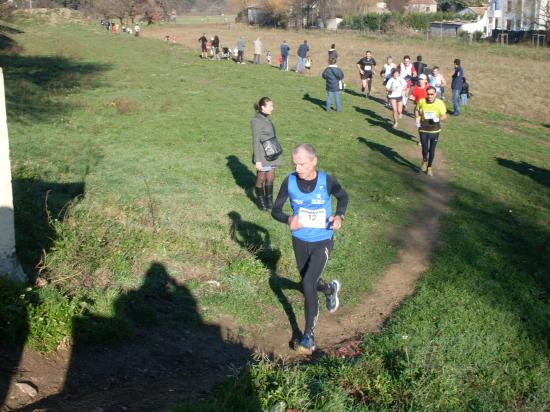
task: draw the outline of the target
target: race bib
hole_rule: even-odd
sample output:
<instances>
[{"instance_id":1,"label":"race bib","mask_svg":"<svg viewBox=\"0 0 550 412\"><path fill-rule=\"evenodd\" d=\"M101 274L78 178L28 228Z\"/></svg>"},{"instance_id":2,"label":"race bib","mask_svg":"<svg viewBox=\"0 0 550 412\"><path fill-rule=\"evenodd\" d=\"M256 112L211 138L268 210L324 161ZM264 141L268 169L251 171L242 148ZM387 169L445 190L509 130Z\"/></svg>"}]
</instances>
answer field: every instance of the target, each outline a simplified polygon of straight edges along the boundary
<instances>
[{"instance_id":1,"label":"race bib","mask_svg":"<svg viewBox=\"0 0 550 412\"><path fill-rule=\"evenodd\" d=\"M424 112L424 118L427 120L434 120L436 117L434 112Z\"/></svg>"},{"instance_id":2,"label":"race bib","mask_svg":"<svg viewBox=\"0 0 550 412\"><path fill-rule=\"evenodd\" d=\"M365 65L364 68L364 70L369 71L373 70L372 69L372 66L368 65Z\"/></svg>"},{"instance_id":3,"label":"race bib","mask_svg":"<svg viewBox=\"0 0 550 412\"><path fill-rule=\"evenodd\" d=\"M298 213L299 221L304 227L309 228L315 228L326 229L326 212L325 208L313 210L304 208L300 208Z\"/></svg>"}]
</instances>

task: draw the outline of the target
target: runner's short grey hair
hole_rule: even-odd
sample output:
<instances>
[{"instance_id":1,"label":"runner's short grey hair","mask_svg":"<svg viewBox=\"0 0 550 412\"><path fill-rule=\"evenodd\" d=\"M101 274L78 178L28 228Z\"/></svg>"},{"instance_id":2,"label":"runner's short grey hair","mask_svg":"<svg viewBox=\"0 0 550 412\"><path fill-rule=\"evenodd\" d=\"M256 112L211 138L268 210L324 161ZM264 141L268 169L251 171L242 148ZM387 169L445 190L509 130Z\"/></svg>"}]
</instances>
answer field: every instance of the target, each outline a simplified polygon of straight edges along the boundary
<instances>
[{"instance_id":1,"label":"runner's short grey hair","mask_svg":"<svg viewBox=\"0 0 550 412\"><path fill-rule=\"evenodd\" d=\"M303 144L299 144L293 149L292 154L295 155L301 150L305 151L309 154L311 158L315 158L317 157L316 150L311 145L306 143L301 143Z\"/></svg>"}]
</instances>

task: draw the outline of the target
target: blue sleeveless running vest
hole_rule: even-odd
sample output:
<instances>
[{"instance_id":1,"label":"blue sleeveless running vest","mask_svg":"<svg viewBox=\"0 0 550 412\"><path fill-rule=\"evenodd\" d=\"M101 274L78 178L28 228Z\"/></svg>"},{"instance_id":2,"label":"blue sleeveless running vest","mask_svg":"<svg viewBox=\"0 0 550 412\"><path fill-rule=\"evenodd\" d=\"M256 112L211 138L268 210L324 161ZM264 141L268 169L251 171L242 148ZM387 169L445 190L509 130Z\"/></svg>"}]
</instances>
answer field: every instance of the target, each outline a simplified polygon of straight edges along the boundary
<instances>
[{"instance_id":1,"label":"blue sleeveless running vest","mask_svg":"<svg viewBox=\"0 0 550 412\"><path fill-rule=\"evenodd\" d=\"M305 227L292 232L292 236L308 242L316 242L333 238L333 230L328 229L330 224L328 219L331 215L332 211L330 196L326 186L326 173L318 171L317 183L315 189L310 193L302 193L298 187L296 175L293 173L288 176L288 192L291 205L294 215L299 215L302 208L302 213L313 215L317 215L323 208L325 211L325 220L323 228L311 228Z\"/></svg>"}]
</instances>

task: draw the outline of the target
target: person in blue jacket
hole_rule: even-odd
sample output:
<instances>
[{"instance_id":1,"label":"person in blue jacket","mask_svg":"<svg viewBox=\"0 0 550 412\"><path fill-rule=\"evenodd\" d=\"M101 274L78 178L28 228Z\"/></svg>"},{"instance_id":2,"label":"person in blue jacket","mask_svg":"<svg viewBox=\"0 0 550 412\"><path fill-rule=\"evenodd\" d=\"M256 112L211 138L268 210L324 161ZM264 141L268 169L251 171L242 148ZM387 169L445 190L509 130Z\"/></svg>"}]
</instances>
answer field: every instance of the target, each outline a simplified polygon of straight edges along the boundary
<instances>
[{"instance_id":1,"label":"person in blue jacket","mask_svg":"<svg viewBox=\"0 0 550 412\"><path fill-rule=\"evenodd\" d=\"M321 276L328 262L334 239L334 231L341 228L348 202L348 195L335 178L325 172L317 170L317 155L315 150L310 144L300 144L294 148L292 155L295 171L287 176L283 182L272 210L273 218L288 225L292 234L292 244L301 280L302 289L305 300L305 328L303 337L295 349L301 353L310 354L315 350L314 334L319 312L318 292L325 294L327 310L332 313L339 308L338 292L342 289L340 281L334 280L327 283L322 280ZM288 198L292 209L292 216L283 212L283 206ZM337 199L336 212L332 213L331 195Z\"/></svg>"},{"instance_id":2,"label":"person in blue jacket","mask_svg":"<svg viewBox=\"0 0 550 412\"><path fill-rule=\"evenodd\" d=\"M325 69L322 74L323 79L325 79L326 83L327 98L326 101L326 111L330 112L331 107L333 98L335 99L336 111L339 112L341 111L341 107L340 94L344 87L344 74L342 70L338 67L336 63L336 59L332 58L329 62L329 65Z\"/></svg>"}]
</instances>

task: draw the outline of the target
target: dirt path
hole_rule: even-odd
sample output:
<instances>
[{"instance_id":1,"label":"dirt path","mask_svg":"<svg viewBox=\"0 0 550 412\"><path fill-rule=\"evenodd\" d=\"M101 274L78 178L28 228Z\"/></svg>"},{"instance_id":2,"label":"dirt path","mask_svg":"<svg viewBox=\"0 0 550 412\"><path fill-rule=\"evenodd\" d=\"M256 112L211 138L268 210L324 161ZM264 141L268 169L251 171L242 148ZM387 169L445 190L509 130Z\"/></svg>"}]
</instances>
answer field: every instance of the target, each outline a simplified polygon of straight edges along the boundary
<instances>
[{"instance_id":1,"label":"dirt path","mask_svg":"<svg viewBox=\"0 0 550 412\"><path fill-rule=\"evenodd\" d=\"M262 352L289 359L295 359L299 356L289 348L290 328L282 313L279 327L259 333L242 333L228 319L222 319L219 324L205 325L189 331L176 331L168 329L156 329L153 337L146 330L139 332L135 342L115 347L87 346L81 350L76 348L61 350L50 357L42 357L27 349L23 353L17 372L13 377L5 404L0 410L45 411L167 411L177 402L207 398L211 393L211 388L237 372L249 361L254 352ZM330 315L322 311L319 319L317 339L318 353L333 352L339 348L351 345L364 334L378 331L384 322L403 300L414 292L415 281L428 269L432 251L438 244L440 220L452 196L448 183L448 171L439 151L434 166L436 177L431 178L411 170L406 171L425 183L424 203L419 206L419 218L398 237L402 245L398 261L389 267L377 283L374 290L363 298L361 303L355 306L346 306L344 301L336 314ZM395 151L414 164L418 163L420 149L413 143L396 139ZM403 119L403 128L415 136L413 120ZM0 351L0 360L9 358L10 353ZM34 389L38 392L33 395L24 392Z\"/></svg>"},{"instance_id":2,"label":"dirt path","mask_svg":"<svg viewBox=\"0 0 550 412\"><path fill-rule=\"evenodd\" d=\"M423 219L416 219L398 238L400 244L404 245L400 251L398 261L390 266L377 283L373 291L364 296L360 304L351 307L342 302L341 308L334 314L328 314L322 307L318 322L316 338L317 350L323 352L333 352L337 349L352 344L365 334L378 331L384 322L403 300L414 292L416 282L428 268L431 258L431 252L438 246L441 215L445 213L448 204L453 196L448 184L449 174L441 152L437 152L434 164L434 177L429 177L423 173L408 172L424 182L425 197L417 213ZM285 326L270 331L254 338L256 348L289 359L301 357L289 346L289 327L287 322ZM420 147L411 142L395 144L398 153L415 165L420 161ZM400 122L403 129L415 137L417 134L413 119L406 117Z\"/></svg>"}]
</instances>

